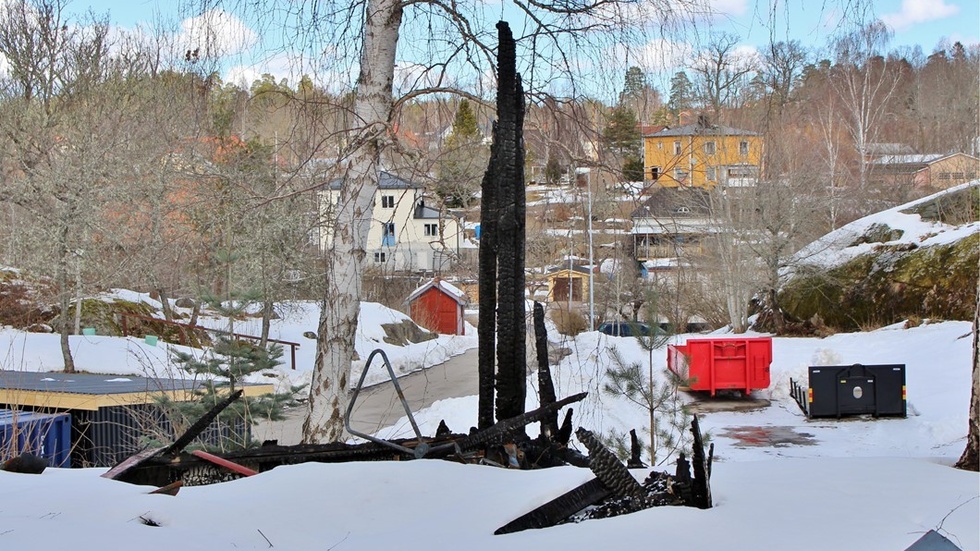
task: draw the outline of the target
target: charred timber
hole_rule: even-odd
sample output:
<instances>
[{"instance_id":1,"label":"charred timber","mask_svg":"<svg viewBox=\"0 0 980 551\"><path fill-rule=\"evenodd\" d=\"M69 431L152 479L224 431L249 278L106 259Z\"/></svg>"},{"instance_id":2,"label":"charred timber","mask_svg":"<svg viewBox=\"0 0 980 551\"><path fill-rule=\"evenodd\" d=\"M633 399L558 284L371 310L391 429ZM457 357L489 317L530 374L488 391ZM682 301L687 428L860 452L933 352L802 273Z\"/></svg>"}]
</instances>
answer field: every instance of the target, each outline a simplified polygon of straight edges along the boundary
<instances>
[{"instance_id":1,"label":"charred timber","mask_svg":"<svg viewBox=\"0 0 980 551\"><path fill-rule=\"evenodd\" d=\"M498 121L496 136L500 142L494 166L498 183L496 237L497 269L497 366L495 408L497 420L511 419L525 412L527 370L524 254L525 242L525 195L523 170L525 159L522 133L525 105L521 78L516 69L516 42L508 24L502 21L497 23L498 37L498 90L497 99Z\"/></svg>"},{"instance_id":2,"label":"charred timber","mask_svg":"<svg viewBox=\"0 0 980 551\"><path fill-rule=\"evenodd\" d=\"M538 302L534 302L533 311L533 323L538 371L538 388L541 406L545 406L557 401L549 364L547 330L545 324L545 317L543 305ZM542 422L542 433L552 437L558 434L558 418L557 412ZM567 440L562 444L567 444Z\"/></svg>"}]
</instances>

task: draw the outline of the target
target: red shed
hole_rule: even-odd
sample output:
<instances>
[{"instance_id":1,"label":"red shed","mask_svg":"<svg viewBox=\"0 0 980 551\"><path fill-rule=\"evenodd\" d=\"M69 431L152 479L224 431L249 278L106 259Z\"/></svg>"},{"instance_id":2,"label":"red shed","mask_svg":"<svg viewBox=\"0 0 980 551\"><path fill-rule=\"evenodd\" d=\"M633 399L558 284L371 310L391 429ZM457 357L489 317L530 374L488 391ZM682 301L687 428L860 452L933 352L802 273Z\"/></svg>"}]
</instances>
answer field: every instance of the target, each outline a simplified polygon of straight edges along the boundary
<instances>
[{"instance_id":1,"label":"red shed","mask_svg":"<svg viewBox=\"0 0 980 551\"><path fill-rule=\"evenodd\" d=\"M407 298L410 308L410 314L413 320L421 326L441 334L454 334L461 335L465 334L464 319L464 308L467 301L466 293L449 283L439 278L435 278L417 289Z\"/></svg>"}]
</instances>

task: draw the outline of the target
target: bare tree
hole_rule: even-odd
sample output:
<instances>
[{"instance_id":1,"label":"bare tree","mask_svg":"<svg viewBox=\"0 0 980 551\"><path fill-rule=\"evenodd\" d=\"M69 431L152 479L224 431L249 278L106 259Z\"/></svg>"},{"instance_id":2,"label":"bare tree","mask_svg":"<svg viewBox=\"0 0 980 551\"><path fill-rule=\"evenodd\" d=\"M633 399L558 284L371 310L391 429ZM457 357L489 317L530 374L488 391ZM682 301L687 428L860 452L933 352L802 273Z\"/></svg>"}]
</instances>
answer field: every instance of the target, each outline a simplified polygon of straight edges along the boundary
<instances>
[{"instance_id":1,"label":"bare tree","mask_svg":"<svg viewBox=\"0 0 980 551\"><path fill-rule=\"evenodd\" d=\"M723 33L712 37L707 46L690 64L694 74L694 82L695 94L704 107L709 110L713 122L721 121L725 110L740 106L751 75L755 69L753 61L740 55L737 49L739 37Z\"/></svg>"},{"instance_id":2,"label":"bare tree","mask_svg":"<svg viewBox=\"0 0 980 551\"><path fill-rule=\"evenodd\" d=\"M94 247L98 206L110 195L126 146L122 139L126 116L124 76L117 73L109 57L108 26L103 18L77 25L67 19L62 0L23 0L7 4L0 18L0 52L10 65L9 77L2 86L4 112L0 121L13 161L4 167L7 184L0 193L0 200L14 203L45 223L34 225L47 234L39 241L39 260L54 273L59 296L59 329L65 372L72 372L75 368L69 345L69 334L73 332L71 302L76 301L74 319L78 319L83 271Z\"/></svg>"},{"instance_id":3,"label":"bare tree","mask_svg":"<svg viewBox=\"0 0 980 551\"><path fill-rule=\"evenodd\" d=\"M877 141L883 123L890 112L890 102L896 91L900 76L892 69L890 60L884 56L884 50L891 38L891 31L880 21L876 21L852 33L847 34L834 42L835 64L831 72L831 81L836 91L845 117L846 125L857 154L858 186L861 190L866 189L869 178L870 145Z\"/></svg>"}]
</instances>

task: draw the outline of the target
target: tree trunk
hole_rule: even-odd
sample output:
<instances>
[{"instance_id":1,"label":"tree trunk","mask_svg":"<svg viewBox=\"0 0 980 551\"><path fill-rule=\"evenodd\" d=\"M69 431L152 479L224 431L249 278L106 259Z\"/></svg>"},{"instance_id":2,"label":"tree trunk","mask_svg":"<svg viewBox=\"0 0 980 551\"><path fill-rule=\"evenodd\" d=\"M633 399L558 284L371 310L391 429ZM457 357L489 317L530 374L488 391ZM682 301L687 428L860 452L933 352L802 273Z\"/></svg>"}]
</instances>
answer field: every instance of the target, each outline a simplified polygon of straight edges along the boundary
<instances>
[{"instance_id":1,"label":"tree trunk","mask_svg":"<svg viewBox=\"0 0 980 551\"><path fill-rule=\"evenodd\" d=\"M350 372L359 313L366 245L378 183L380 156L390 138L389 125L393 109L392 87L396 49L402 14L402 3L398 0L368 0L365 12L364 33L354 110L358 127L343 175L340 193L341 206L331 246L326 259L326 285L317 334L317 349L306 418L303 425L303 443L341 442L345 438L344 417L349 400Z\"/></svg>"},{"instance_id":2,"label":"tree trunk","mask_svg":"<svg viewBox=\"0 0 980 551\"><path fill-rule=\"evenodd\" d=\"M169 297L165 289L161 286L157 286L156 291L161 304L161 309L166 321L174 321L173 311L170 304Z\"/></svg>"},{"instance_id":3,"label":"tree trunk","mask_svg":"<svg viewBox=\"0 0 980 551\"><path fill-rule=\"evenodd\" d=\"M261 334L259 347L264 348L268 345L269 335L271 328L271 320L274 309L274 302L268 299L263 302Z\"/></svg>"},{"instance_id":4,"label":"tree trunk","mask_svg":"<svg viewBox=\"0 0 980 551\"><path fill-rule=\"evenodd\" d=\"M66 222L62 227L60 233L61 241L58 246L59 257L57 267L56 277L60 300L60 309L58 325L60 336L60 341L65 373L75 373L75 368L69 342L69 337L71 325L69 314L72 290L68 280L68 261L69 249L68 242L70 230Z\"/></svg>"},{"instance_id":5,"label":"tree trunk","mask_svg":"<svg viewBox=\"0 0 980 551\"><path fill-rule=\"evenodd\" d=\"M980 471L980 283L978 283L977 306L974 317L973 328L972 373L972 384L968 434L966 448L956 464L957 468L975 471Z\"/></svg>"}]
</instances>

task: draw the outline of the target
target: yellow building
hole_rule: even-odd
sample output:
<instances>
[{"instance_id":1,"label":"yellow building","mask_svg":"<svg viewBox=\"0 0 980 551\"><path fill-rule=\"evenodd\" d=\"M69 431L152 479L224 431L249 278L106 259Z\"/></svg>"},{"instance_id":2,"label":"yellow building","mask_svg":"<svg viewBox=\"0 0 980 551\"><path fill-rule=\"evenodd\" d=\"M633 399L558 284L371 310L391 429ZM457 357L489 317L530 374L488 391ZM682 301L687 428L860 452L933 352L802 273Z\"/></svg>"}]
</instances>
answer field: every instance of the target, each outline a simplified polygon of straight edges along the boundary
<instances>
[{"instance_id":1,"label":"yellow building","mask_svg":"<svg viewBox=\"0 0 980 551\"><path fill-rule=\"evenodd\" d=\"M673 128L669 127L644 136L644 155L645 179L664 187L678 187L683 186L710 188L719 184L730 187L748 186L755 185L759 177L763 150L763 141L761 135L754 132L718 125L706 125L702 122Z\"/></svg>"}]
</instances>

